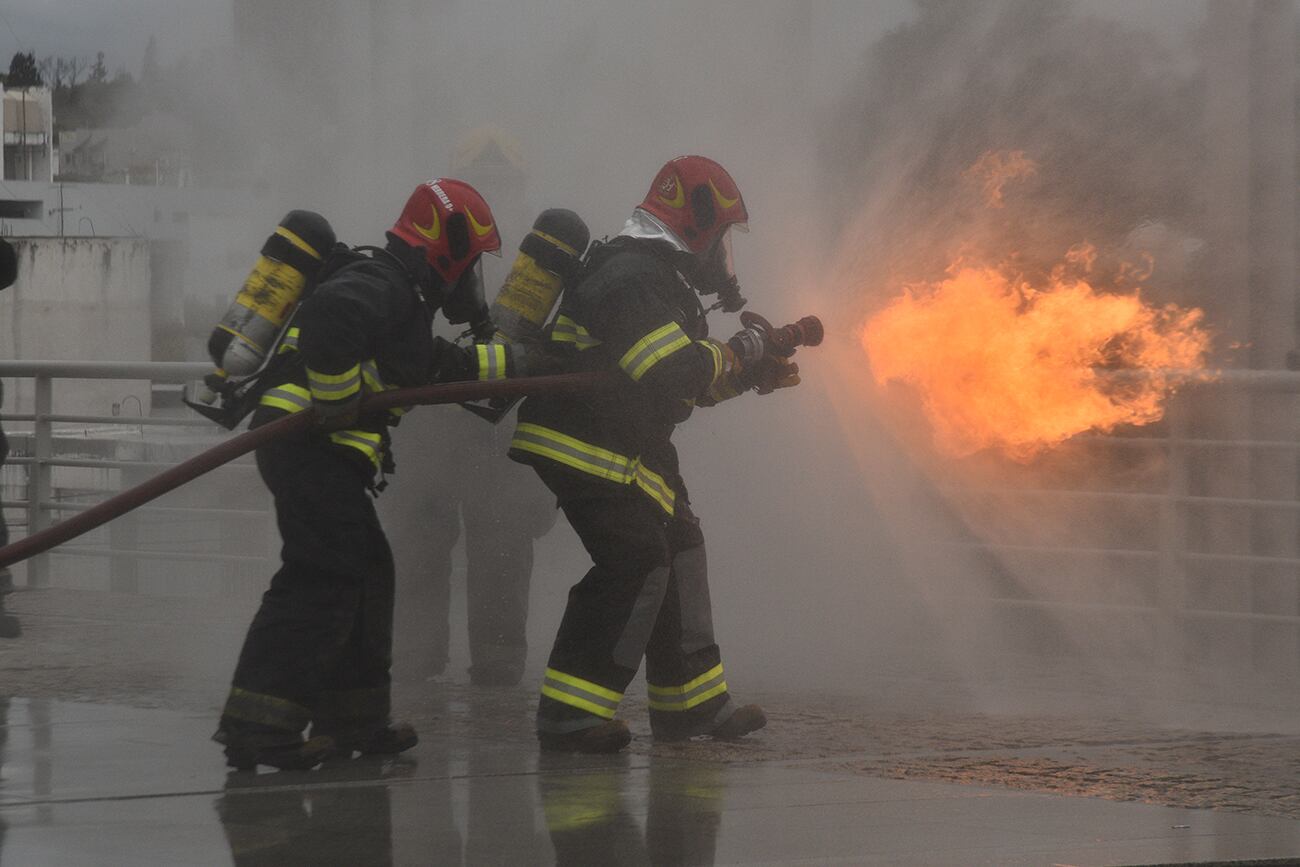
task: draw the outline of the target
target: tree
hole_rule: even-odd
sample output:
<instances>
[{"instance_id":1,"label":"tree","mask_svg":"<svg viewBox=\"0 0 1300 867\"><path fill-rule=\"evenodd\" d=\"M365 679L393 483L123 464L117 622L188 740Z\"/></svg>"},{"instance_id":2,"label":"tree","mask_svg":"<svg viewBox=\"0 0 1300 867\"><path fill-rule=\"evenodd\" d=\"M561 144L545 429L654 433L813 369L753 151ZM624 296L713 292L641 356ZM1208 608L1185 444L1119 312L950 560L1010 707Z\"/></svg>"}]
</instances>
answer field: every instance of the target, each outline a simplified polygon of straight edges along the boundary
<instances>
[{"instance_id":1,"label":"tree","mask_svg":"<svg viewBox=\"0 0 1300 867\"><path fill-rule=\"evenodd\" d=\"M107 80L108 74L104 63L105 53L101 51L97 53L95 62L89 73L89 81L97 84L101 84Z\"/></svg>"},{"instance_id":2,"label":"tree","mask_svg":"<svg viewBox=\"0 0 1300 867\"><path fill-rule=\"evenodd\" d=\"M157 56L157 41L155 35L150 35L145 48L142 64L140 80L143 85L150 86L156 84L161 76Z\"/></svg>"},{"instance_id":3,"label":"tree","mask_svg":"<svg viewBox=\"0 0 1300 867\"><path fill-rule=\"evenodd\" d=\"M20 52L13 55L6 80L6 87L17 88L40 86L43 82L39 68L33 53L24 53Z\"/></svg>"}]
</instances>

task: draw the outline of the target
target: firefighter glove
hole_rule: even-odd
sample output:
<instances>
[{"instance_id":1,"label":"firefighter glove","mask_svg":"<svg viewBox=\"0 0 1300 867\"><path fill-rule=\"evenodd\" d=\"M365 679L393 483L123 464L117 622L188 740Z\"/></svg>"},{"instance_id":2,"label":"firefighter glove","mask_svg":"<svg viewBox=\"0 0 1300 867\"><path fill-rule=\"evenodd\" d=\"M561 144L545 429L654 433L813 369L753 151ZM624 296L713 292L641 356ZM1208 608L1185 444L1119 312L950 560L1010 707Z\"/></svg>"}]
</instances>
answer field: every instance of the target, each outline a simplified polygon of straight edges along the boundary
<instances>
[{"instance_id":1,"label":"firefighter glove","mask_svg":"<svg viewBox=\"0 0 1300 867\"><path fill-rule=\"evenodd\" d=\"M801 383L798 365L789 359L778 356L770 355L763 358L746 372L746 378L761 396L769 394L778 389L793 387Z\"/></svg>"}]
</instances>

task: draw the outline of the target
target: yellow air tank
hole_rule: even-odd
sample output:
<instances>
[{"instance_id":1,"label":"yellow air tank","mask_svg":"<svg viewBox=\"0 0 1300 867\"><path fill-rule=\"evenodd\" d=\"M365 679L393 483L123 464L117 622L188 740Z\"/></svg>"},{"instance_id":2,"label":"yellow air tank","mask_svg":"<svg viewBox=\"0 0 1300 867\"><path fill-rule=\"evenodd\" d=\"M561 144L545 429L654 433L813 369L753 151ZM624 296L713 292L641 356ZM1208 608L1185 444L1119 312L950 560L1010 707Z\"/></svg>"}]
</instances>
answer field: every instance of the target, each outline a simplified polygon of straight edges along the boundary
<instances>
[{"instance_id":1,"label":"yellow air tank","mask_svg":"<svg viewBox=\"0 0 1300 867\"><path fill-rule=\"evenodd\" d=\"M284 326L299 302L314 286L314 278L336 241L335 233L326 219L315 212L294 210L283 219L261 249L261 254L230 307L214 329L208 341L208 350L219 380L250 376L260 369Z\"/></svg>"},{"instance_id":2,"label":"yellow air tank","mask_svg":"<svg viewBox=\"0 0 1300 867\"><path fill-rule=\"evenodd\" d=\"M539 215L529 233L520 244L518 255L491 308L491 319L499 328L498 335L510 341L540 339L542 330L567 282L576 276L590 237L588 228L576 213L563 209L547 209Z\"/></svg>"}]
</instances>

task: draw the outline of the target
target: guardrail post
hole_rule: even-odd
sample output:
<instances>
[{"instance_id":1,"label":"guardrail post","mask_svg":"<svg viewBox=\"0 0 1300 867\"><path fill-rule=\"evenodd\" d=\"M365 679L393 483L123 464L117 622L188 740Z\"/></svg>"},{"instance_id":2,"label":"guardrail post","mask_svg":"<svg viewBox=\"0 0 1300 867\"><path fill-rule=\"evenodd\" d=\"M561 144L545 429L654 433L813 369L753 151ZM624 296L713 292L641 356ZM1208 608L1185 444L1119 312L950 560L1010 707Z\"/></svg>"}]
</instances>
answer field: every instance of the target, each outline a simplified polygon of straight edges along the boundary
<instances>
[{"instance_id":1,"label":"guardrail post","mask_svg":"<svg viewBox=\"0 0 1300 867\"><path fill-rule=\"evenodd\" d=\"M1158 618L1156 658L1160 668L1167 670L1181 670L1187 665L1186 647L1187 639L1183 610L1186 606L1186 577L1183 558L1188 549L1184 498L1188 495L1188 464L1189 408L1187 396L1178 396L1170 401L1167 414L1168 434L1166 494L1160 508L1159 525L1160 559L1157 596Z\"/></svg>"},{"instance_id":2,"label":"guardrail post","mask_svg":"<svg viewBox=\"0 0 1300 867\"><path fill-rule=\"evenodd\" d=\"M140 562L135 552L140 549L139 530L141 521L134 511L116 518L108 524L111 554L110 559L110 592L121 593L138 593ZM121 471L120 490L127 490L146 480L150 474L137 468L125 468ZM125 456L119 447L116 457L121 460ZM138 459L144 455L138 454L133 456Z\"/></svg>"},{"instance_id":3,"label":"guardrail post","mask_svg":"<svg viewBox=\"0 0 1300 867\"><path fill-rule=\"evenodd\" d=\"M35 375L34 380L34 411L33 434L34 450L33 461L30 465L28 500L28 533L33 534L49 526L52 501L52 468L49 463L53 455L53 438L52 423L49 418L52 410L52 378L47 375ZM30 558L27 562L27 581L29 587L44 587L50 584L50 555L45 553Z\"/></svg>"}]
</instances>

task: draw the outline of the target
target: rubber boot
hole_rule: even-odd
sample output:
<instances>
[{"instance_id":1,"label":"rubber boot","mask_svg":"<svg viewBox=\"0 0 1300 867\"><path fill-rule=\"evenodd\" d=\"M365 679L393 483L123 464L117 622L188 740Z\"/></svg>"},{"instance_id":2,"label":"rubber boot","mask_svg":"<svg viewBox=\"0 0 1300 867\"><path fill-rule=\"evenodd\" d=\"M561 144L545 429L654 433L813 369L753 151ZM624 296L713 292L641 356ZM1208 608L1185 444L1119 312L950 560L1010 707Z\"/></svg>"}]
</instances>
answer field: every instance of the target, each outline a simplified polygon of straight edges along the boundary
<instances>
[{"instance_id":1,"label":"rubber boot","mask_svg":"<svg viewBox=\"0 0 1300 867\"><path fill-rule=\"evenodd\" d=\"M735 740L765 727L767 721L766 716L762 709L756 704L751 704L740 707L723 722L706 735L712 738L722 740Z\"/></svg>"},{"instance_id":2,"label":"rubber boot","mask_svg":"<svg viewBox=\"0 0 1300 867\"><path fill-rule=\"evenodd\" d=\"M418 745L419 737L412 725L404 723L384 723L367 727L347 728L329 728L313 725L312 731L313 737L326 737L336 744L338 756L348 758L355 752L368 756L397 755Z\"/></svg>"},{"instance_id":3,"label":"rubber boot","mask_svg":"<svg viewBox=\"0 0 1300 867\"><path fill-rule=\"evenodd\" d=\"M539 745L544 752L555 752L595 754L616 753L628 745L632 738L626 722L619 720L611 720L595 726L564 734L548 733L538 733Z\"/></svg>"},{"instance_id":4,"label":"rubber boot","mask_svg":"<svg viewBox=\"0 0 1300 867\"><path fill-rule=\"evenodd\" d=\"M654 741L661 743L671 743L685 741L695 737L707 737L719 740L735 740L764 727L767 721L763 710L757 705L752 704L737 708L721 722L709 728L689 728L677 726L669 726L665 723L660 723L654 732Z\"/></svg>"},{"instance_id":5,"label":"rubber boot","mask_svg":"<svg viewBox=\"0 0 1300 867\"><path fill-rule=\"evenodd\" d=\"M223 745L228 766L240 771L253 771L259 764L283 770L305 770L313 768L332 757L337 751L337 746L331 737L315 736L306 740L281 734L261 733L235 733L220 728L213 736L213 740Z\"/></svg>"}]
</instances>

